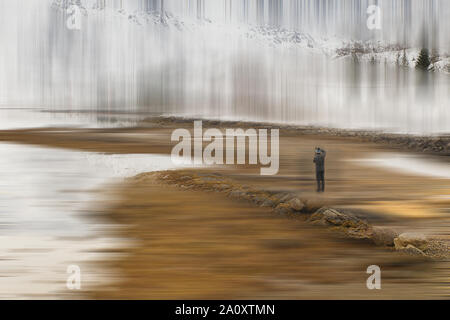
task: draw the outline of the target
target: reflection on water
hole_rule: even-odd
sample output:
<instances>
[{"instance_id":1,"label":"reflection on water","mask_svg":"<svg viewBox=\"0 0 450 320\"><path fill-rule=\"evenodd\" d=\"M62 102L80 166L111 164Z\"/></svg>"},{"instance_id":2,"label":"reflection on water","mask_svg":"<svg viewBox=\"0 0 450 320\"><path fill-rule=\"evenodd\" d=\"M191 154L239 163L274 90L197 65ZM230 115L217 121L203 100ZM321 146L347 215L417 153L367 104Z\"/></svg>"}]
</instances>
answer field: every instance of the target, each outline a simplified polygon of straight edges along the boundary
<instances>
[{"instance_id":1,"label":"reflection on water","mask_svg":"<svg viewBox=\"0 0 450 320\"><path fill-rule=\"evenodd\" d=\"M423 72L385 62L389 59L399 62L401 51L391 51L377 63L363 62L357 55L334 59L326 55L315 43L325 38L338 32L345 39L376 40L373 32L365 30L366 9L371 1L338 1L332 4L317 0L289 1L183 1L167 0L159 3L140 0L121 2L115 1L89 2L98 5L83 12L81 30L74 31L63 27L68 17L63 7L51 6L52 0L0 1L0 48L9 48L0 52L0 105L60 109L112 110L131 113L144 112L161 112L203 117L274 121L349 128L373 128L399 132L427 133L450 132L450 112L448 107L450 76L436 72ZM378 3L383 7L383 29L376 33L393 46L412 45L419 46L420 30L426 30L430 42L448 52L447 34L449 2L442 0L394 2L385 0ZM275 29L256 31L255 26L268 24ZM313 48L301 44L306 37ZM288 43L279 40L288 37ZM433 21L431 26L423 21ZM240 6L247 2L247 9ZM375 48L381 44L373 42ZM126 9L129 15L119 9Z\"/></svg>"},{"instance_id":2,"label":"reflection on water","mask_svg":"<svg viewBox=\"0 0 450 320\"><path fill-rule=\"evenodd\" d=\"M68 294L65 284L67 278L66 269L69 264L77 264L82 268L83 284L97 283L109 273L104 270L97 272L87 262L99 258L100 252L108 248L124 246L124 242L117 243L117 239L110 239L104 231L104 222L82 219L79 214L88 211L89 203L100 195L92 192L101 185L145 171L161 170L173 168L169 156L155 155L107 155L10 144L0 144L0 259L1 265L0 290L0 298L47 297L58 291Z\"/></svg>"},{"instance_id":3,"label":"reflection on water","mask_svg":"<svg viewBox=\"0 0 450 320\"><path fill-rule=\"evenodd\" d=\"M79 127L88 128L119 127L132 126L136 125L137 121L151 115L149 114L106 113L98 112L70 112L66 111L58 112L52 112L47 110L29 109L0 108L0 130L6 130L32 128L49 127Z\"/></svg>"}]
</instances>

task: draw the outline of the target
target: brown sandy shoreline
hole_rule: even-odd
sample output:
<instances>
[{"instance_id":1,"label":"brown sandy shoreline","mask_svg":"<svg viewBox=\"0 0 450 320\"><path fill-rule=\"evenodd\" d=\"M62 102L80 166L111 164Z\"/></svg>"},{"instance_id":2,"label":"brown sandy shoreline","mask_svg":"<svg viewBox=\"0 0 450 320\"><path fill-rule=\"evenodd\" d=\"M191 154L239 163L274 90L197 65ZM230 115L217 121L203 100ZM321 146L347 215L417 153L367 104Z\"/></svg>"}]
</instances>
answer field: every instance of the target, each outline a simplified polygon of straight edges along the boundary
<instances>
[{"instance_id":1,"label":"brown sandy shoreline","mask_svg":"<svg viewBox=\"0 0 450 320\"><path fill-rule=\"evenodd\" d=\"M128 226L123 235L137 240L141 244L126 250L127 258L102 263L115 270L120 277L114 285L89 292L89 297L103 299L286 299L394 299L449 298L445 285L446 273L438 270L448 269L448 261L440 259L433 261L420 256L396 252L387 246L375 246L369 238L350 239L338 230L328 228L305 222L311 215L301 213L281 214L268 207L256 205L243 197L235 198L231 193L239 186L221 177L217 181L211 171L169 171L138 175L110 192L114 198L120 198L112 209L104 213L115 223ZM378 264L383 269L383 290L377 291L367 290L365 285L367 265ZM305 212L313 212L320 204L311 203L305 208ZM227 194L218 184L229 185Z\"/></svg>"},{"instance_id":2,"label":"brown sandy shoreline","mask_svg":"<svg viewBox=\"0 0 450 320\"><path fill-rule=\"evenodd\" d=\"M317 226L326 227L340 235L347 238L365 241L376 246L395 247L394 239L401 235L398 231L384 227L373 227L363 215L348 211L332 208L325 206L323 201L303 198L294 192L276 192L252 186L240 184L224 175L218 174L213 171L175 170L177 171L165 171L140 174L132 179L139 181L149 179L176 186L185 190L196 190L207 192L223 193L229 198L239 201L245 201L260 207L271 208L275 214L288 218L310 223ZM413 252L396 248L399 252L414 255L419 255L425 258L444 259L450 258L450 246L441 241L429 239L428 245L424 247L424 251L418 250Z\"/></svg>"},{"instance_id":3,"label":"brown sandy shoreline","mask_svg":"<svg viewBox=\"0 0 450 320\"><path fill-rule=\"evenodd\" d=\"M137 134L145 133L150 130L154 133L167 134L167 130L171 130L182 127L192 129L194 120L202 120L204 128L212 127L223 128L275 128L280 129L280 136L305 136L344 139L352 141L375 144L391 149L417 152L427 154L442 155L444 160L448 161L450 153L450 134L438 135L425 135L397 134L371 130L355 130L328 128L257 122L210 120L184 117L162 116L153 116L138 122L135 127L86 129L82 128L48 128L0 130L0 141L8 141L20 143L43 145L88 151L119 153L170 153L173 145L168 141L163 143L159 140L149 140L147 144L130 143L128 139L111 139L107 134L133 133Z\"/></svg>"},{"instance_id":4,"label":"brown sandy shoreline","mask_svg":"<svg viewBox=\"0 0 450 320\"><path fill-rule=\"evenodd\" d=\"M191 188L189 183L177 180L194 173L178 171L182 175L169 184L151 174L138 176L110 191L115 204L105 203L104 217L125 226L122 236L135 240L139 245L124 250L125 259L101 262L116 269L120 277L115 285L87 292L90 298L184 298L399 298L448 298L448 274L439 270L448 270L448 260L439 258L437 262L426 261L423 256L393 253L388 246L377 247L365 240L347 240L335 232L306 223L304 218L286 220L286 214L276 215L271 208L239 199L246 194L231 199L225 194L204 188ZM325 132L280 128L280 171L277 177L263 178L258 175L259 168L244 166L212 169L214 173L231 178L237 186L251 184L257 189L280 193L298 193L309 214L324 206L364 213L369 219L371 224L392 227L405 231L425 231L445 239L450 221L439 213L449 206L447 200L431 200L438 187L450 191L450 186L445 182L389 173L376 169L370 171L339 160L353 154L403 149L403 144L390 144L367 142L366 138L355 135L350 138ZM157 118L138 128L94 129L59 128L0 131L0 141L6 141L88 151L111 153L170 153L173 146L169 139L173 128L184 127L192 130L192 120ZM329 151L329 164L327 168L327 191L325 195L315 194L309 152L319 143ZM378 263L387 274L384 290L378 293L367 290L365 267ZM251 124L205 121L203 126L232 127L245 127ZM425 150L433 154L448 155L441 150ZM398 204L408 210L398 211Z\"/></svg>"},{"instance_id":5,"label":"brown sandy shoreline","mask_svg":"<svg viewBox=\"0 0 450 320\"><path fill-rule=\"evenodd\" d=\"M161 116L146 119L141 122L144 124L155 124L163 126L178 126L182 124L191 124L196 120L202 120L203 127L227 127L234 128L238 127L247 128L279 128L281 132L290 135L295 135L332 136L353 139L365 142L370 142L389 146L391 148L396 148L429 154L436 154L446 156L450 156L450 134L420 135L394 133L384 132L380 130L367 130L351 129L329 128L313 126L308 126L262 122L231 121L217 120L201 119L186 117Z\"/></svg>"}]
</instances>

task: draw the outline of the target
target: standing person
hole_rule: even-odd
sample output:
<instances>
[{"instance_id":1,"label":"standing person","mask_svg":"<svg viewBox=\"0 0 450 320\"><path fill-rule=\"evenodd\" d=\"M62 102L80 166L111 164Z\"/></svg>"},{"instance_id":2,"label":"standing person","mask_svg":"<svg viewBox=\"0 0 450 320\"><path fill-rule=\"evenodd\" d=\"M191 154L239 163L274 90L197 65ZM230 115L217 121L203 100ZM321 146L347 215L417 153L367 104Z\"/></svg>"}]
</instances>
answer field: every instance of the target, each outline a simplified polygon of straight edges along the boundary
<instances>
[{"instance_id":1,"label":"standing person","mask_svg":"<svg viewBox=\"0 0 450 320\"><path fill-rule=\"evenodd\" d=\"M317 190L317 192L324 192L324 184L325 186L324 177L324 167L325 161L326 151L320 148L321 147L316 147L315 152L315 154L313 162L315 163L316 169Z\"/></svg>"}]
</instances>

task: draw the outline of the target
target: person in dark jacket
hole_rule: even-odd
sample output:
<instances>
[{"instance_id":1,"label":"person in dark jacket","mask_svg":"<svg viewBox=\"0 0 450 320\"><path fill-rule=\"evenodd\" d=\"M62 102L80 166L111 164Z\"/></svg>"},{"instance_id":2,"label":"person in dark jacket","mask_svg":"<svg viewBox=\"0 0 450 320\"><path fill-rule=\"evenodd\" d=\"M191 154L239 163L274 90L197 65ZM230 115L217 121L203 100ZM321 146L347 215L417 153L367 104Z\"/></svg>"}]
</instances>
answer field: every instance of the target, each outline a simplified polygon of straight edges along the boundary
<instances>
[{"instance_id":1,"label":"person in dark jacket","mask_svg":"<svg viewBox=\"0 0 450 320\"><path fill-rule=\"evenodd\" d=\"M324 169L325 161L326 151L322 149L318 146L315 150L315 154L313 162L315 163L316 169L317 190L317 192L324 192L324 184L325 186L324 177Z\"/></svg>"}]
</instances>

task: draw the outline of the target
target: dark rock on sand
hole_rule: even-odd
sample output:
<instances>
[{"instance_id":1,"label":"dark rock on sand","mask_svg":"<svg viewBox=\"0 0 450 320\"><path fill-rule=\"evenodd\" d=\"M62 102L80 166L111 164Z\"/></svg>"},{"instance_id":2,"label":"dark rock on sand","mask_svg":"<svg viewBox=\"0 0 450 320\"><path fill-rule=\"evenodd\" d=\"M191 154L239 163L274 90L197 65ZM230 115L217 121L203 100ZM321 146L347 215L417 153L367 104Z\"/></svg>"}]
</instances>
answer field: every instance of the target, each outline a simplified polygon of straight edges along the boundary
<instances>
[{"instance_id":1,"label":"dark rock on sand","mask_svg":"<svg viewBox=\"0 0 450 320\"><path fill-rule=\"evenodd\" d=\"M283 203L289 201L293 196L292 194L288 193L277 193L272 197L273 201L277 204Z\"/></svg>"},{"instance_id":2,"label":"dark rock on sand","mask_svg":"<svg viewBox=\"0 0 450 320\"><path fill-rule=\"evenodd\" d=\"M275 208L275 212L282 215L286 215L292 213L292 210L289 204L287 203L281 203Z\"/></svg>"},{"instance_id":3,"label":"dark rock on sand","mask_svg":"<svg viewBox=\"0 0 450 320\"><path fill-rule=\"evenodd\" d=\"M335 209L329 208L320 209L310 217L310 221L321 220L325 221L329 225L341 226L343 225L351 227L352 226L357 226L361 224L367 225L367 223L353 215L341 213Z\"/></svg>"},{"instance_id":4,"label":"dark rock on sand","mask_svg":"<svg viewBox=\"0 0 450 320\"><path fill-rule=\"evenodd\" d=\"M304 206L303 202L297 198L291 198L293 199L289 200L288 204L292 210L299 212L303 210Z\"/></svg>"},{"instance_id":5,"label":"dark rock on sand","mask_svg":"<svg viewBox=\"0 0 450 320\"><path fill-rule=\"evenodd\" d=\"M407 245L407 246L398 250L399 252L404 253L409 255L418 256L425 256L424 252L421 250L410 244Z\"/></svg>"},{"instance_id":6,"label":"dark rock on sand","mask_svg":"<svg viewBox=\"0 0 450 320\"><path fill-rule=\"evenodd\" d=\"M304 207L302 211L306 213L314 213L325 205L324 204L322 201L319 200L309 199L307 200L303 200Z\"/></svg>"},{"instance_id":7,"label":"dark rock on sand","mask_svg":"<svg viewBox=\"0 0 450 320\"><path fill-rule=\"evenodd\" d=\"M403 233L394 239L395 248L398 249L402 249L408 247L408 245L411 245L421 250L425 250L429 242L425 235L418 233Z\"/></svg>"},{"instance_id":8,"label":"dark rock on sand","mask_svg":"<svg viewBox=\"0 0 450 320\"><path fill-rule=\"evenodd\" d=\"M319 225L329 226L334 228L338 231L342 232L346 235L352 238L365 239L370 239L372 234L369 224L365 221L351 214L345 213L340 212L335 209L325 207L320 209L309 218L309 221L314 224Z\"/></svg>"},{"instance_id":9,"label":"dark rock on sand","mask_svg":"<svg viewBox=\"0 0 450 320\"><path fill-rule=\"evenodd\" d=\"M268 198L266 199L262 202L261 207L272 207L276 204L270 199Z\"/></svg>"},{"instance_id":10,"label":"dark rock on sand","mask_svg":"<svg viewBox=\"0 0 450 320\"><path fill-rule=\"evenodd\" d=\"M381 227L373 227L372 230L372 239L375 244L379 246L394 246L394 239L400 235L396 231L389 228Z\"/></svg>"},{"instance_id":11,"label":"dark rock on sand","mask_svg":"<svg viewBox=\"0 0 450 320\"><path fill-rule=\"evenodd\" d=\"M231 191L228 196L232 198L238 199L242 199L245 195L245 192L238 190L233 190L235 191Z\"/></svg>"}]
</instances>

